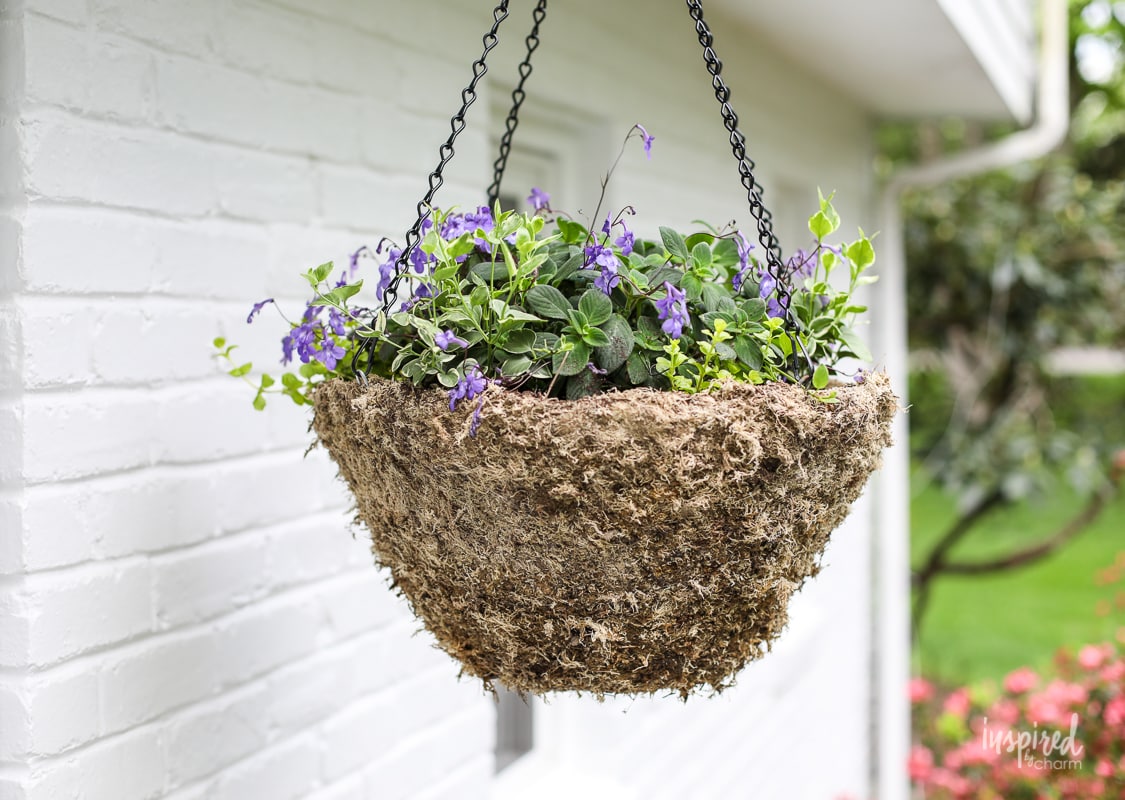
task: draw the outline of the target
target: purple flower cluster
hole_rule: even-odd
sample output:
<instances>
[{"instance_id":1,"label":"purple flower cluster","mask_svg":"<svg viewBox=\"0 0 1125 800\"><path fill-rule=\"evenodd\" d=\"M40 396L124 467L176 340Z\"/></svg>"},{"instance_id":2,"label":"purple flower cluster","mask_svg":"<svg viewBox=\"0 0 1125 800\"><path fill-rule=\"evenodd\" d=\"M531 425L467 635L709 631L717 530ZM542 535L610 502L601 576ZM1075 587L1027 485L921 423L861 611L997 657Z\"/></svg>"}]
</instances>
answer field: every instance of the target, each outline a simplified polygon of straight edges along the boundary
<instances>
[{"instance_id":1,"label":"purple flower cluster","mask_svg":"<svg viewBox=\"0 0 1125 800\"><path fill-rule=\"evenodd\" d=\"M610 295L620 281L618 271L620 264L619 260L611 248L605 244L594 243L585 247L585 264L586 268L600 267L600 273L595 280L595 286L606 295Z\"/></svg>"},{"instance_id":2,"label":"purple flower cluster","mask_svg":"<svg viewBox=\"0 0 1125 800\"><path fill-rule=\"evenodd\" d=\"M466 348L470 345L466 340L459 338L452 329L438 332L435 337L435 345L443 351L448 350L450 346L455 345L462 348Z\"/></svg>"},{"instance_id":3,"label":"purple flower cluster","mask_svg":"<svg viewBox=\"0 0 1125 800\"><path fill-rule=\"evenodd\" d=\"M658 317L663 323L661 329L673 339L680 338L685 327L690 325L690 318L687 307L686 292L665 281L664 286L667 296L655 302L658 312Z\"/></svg>"},{"instance_id":4,"label":"purple flower cluster","mask_svg":"<svg viewBox=\"0 0 1125 800\"><path fill-rule=\"evenodd\" d=\"M455 410L458 402L462 400L471 400L484 392L487 387L488 383L477 365L472 365L466 372L454 388L449 391L450 404L450 410Z\"/></svg>"}]
</instances>

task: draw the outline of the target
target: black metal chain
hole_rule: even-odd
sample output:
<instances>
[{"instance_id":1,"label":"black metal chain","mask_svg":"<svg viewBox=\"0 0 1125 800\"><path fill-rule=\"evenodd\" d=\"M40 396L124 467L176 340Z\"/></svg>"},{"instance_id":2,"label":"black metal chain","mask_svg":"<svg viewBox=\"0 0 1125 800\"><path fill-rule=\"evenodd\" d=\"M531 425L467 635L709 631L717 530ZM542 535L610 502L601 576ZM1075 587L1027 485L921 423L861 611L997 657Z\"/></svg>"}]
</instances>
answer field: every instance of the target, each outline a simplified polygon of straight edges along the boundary
<instances>
[{"instance_id":1,"label":"black metal chain","mask_svg":"<svg viewBox=\"0 0 1125 800\"><path fill-rule=\"evenodd\" d=\"M511 142L517 126L520 108L526 96L524 86L532 71L531 59L539 44L539 28L546 15L547 0L538 0L537 6L533 13L533 26L525 41L527 49L525 57L518 69L520 78L518 84L512 93L512 105L506 121L505 131L501 139L498 157L494 163L494 177L487 193L489 208L493 207L498 199L502 180L511 148Z\"/></svg>"},{"instance_id":2,"label":"black metal chain","mask_svg":"<svg viewBox=\"0 0 1125 800\"><path fill-rule=\"evenodd\" d=\"M741 182L746 189L751 213L757 223L759 240L765 251L766 270L776 281L780 304L785 312L788 325L795 330L797 325L790 307L791 296L785 276L779 241L773 231L772 215L764 205L762 197L762 189L754 177L755 163L747 156L744 136L738 129L738 117L730 103L731 92L721 77L722 63L718 58L713 47L713 34L703 18L702 0L686 0L690 15L694 21L700 44L703 48L706 67L711 76L716 98L720 104L724 125L729 133L733 155L737 161Z\"/></svg>"},{"instance_id":3,"label":"black metal chain","mask_svg":"<svg viewBox=\"0 0 1125 800\"><path fill-rule=\"evenodd\" d=\"M481 78L487 73L486 58L498 43L498 29L509 13L508 8L510 0L502 0L493 11L493 24L482 40L484 47L482 54L472 65L473 76L469 84L462 92L462 106L450 120L451 132L447 140L439 148L440 162L428 179L428 191L417 206L417 220L406 234L403 248L395 264L395 273L384 292L383 314L388 313L395 299L397 289L407 270L407 262L411 253L421 240L421 229L432 212L431 204L437 191L444 183L443 170L454 155L454 143L466 126L465 117L469 108L477 98L476 88Z\"/></svg>"}]
</instances>

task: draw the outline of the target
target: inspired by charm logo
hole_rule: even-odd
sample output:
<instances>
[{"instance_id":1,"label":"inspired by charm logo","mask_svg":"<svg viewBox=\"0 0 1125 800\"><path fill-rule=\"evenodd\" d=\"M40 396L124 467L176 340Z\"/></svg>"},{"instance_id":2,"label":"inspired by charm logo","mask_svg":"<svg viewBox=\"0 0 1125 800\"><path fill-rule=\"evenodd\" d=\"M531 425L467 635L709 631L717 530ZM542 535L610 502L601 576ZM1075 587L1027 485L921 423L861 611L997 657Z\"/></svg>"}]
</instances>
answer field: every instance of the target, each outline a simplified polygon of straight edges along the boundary
<instances>
[{"instance_id":1,"label":"inspired by charm logo","mask_svg":"<svg viewBox=\"0 0 1125 800\"><path fill-rule=\"evenodd\" d=\"M999 755L1003 752L1015 754L1018 768L1026 766L1033 769L1056 770L1079 769L1082 764L1083 745L1077 742L1078 713L1071 713L1069 733L1065 736L1059 730L1049 731L1039 730L1037 722L1031 730L1018 731L1008 728L993 729L989 727L988 718L984 717L981 736L983 748Z\"/></svg>"}]
</instances>

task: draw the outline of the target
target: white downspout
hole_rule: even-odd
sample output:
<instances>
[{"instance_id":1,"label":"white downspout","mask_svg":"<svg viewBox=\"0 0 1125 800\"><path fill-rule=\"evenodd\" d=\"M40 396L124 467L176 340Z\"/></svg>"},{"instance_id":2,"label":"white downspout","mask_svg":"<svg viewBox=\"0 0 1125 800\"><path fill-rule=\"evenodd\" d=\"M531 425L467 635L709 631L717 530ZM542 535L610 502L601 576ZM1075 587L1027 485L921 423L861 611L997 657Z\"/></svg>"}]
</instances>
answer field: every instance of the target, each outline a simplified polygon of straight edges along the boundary
<instances>
[{"instance_id":1,"label":"white downspout","mask_svg":"<svg viewBox=\"0 0 1125 800\"><path fill-rule=\"evenodd\" d=\"M906 406L907 373L906 269L901 202L903 191L1005 167L1047 154L1065 139L1069 124L1069 53L1067 0L1041 0L1041 48L1035 119L1031 126L994 143L898 171L880 194L880 216L882 235L880 280L876 285L875 307L881 310L874 337L888 373L896 378L896 388ZM909 571L909 460L907 419L900 413L894 427L895 446L885 453L883 470L875 477L875 576L875 718L877 737L875 796L882 800L904 800L910 795L906 767L910 743L910 710L905 687L910 672Z\"/></svg>"}]
</instances>

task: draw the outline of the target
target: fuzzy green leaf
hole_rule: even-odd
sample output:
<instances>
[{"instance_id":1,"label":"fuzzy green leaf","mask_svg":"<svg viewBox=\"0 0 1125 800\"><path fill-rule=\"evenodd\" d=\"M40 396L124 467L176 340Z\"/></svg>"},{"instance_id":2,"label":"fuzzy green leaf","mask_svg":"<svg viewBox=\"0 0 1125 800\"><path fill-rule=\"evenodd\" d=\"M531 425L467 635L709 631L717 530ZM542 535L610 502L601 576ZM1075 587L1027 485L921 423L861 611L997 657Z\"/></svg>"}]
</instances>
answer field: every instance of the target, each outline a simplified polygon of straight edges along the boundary
<instances>
[{"instance_id":1,"label":"fuzzy green leaf","mask_svg":"<svg viewBox=\"0 0 1125 800\"><path fill-rule=\"evenodd\" d=\"M632 352L634 347L633 331L626 320L621 316L613 315L601 326L601 330L607 335L608 343L595 349L595 360L599 367L609 372L614 372L624 364Z\"/></svg>"},{"instance_id":2,"label":"fuzzy green leaf","mask_svg":"<svg viewBox=\"0 0 1125 800\"><path fill-rule=\"evenodd\" d=\"M580 298L578 308L586 317L589 325L598 326L609 320L613 313L613 304L610 298L598 289L594 288L586 291Z\"/></svg>"},{"instance_id":3,"label":"fuzzy green leaf","mask_svg":"<svg viewBox=\"0 0 1125 800\"><path fill-rule=\"evenodd\" d=\"M566 320L572 307L564 294L555 287L543 284L532 286L526 295L526 301L533 311L542 316L552 319Z\"/></svg>"},{"instance_id":4,"label":"fuzzy green leaf","mask_svg":"<svg viewBox=\"0 0 1125 800\"><path fill-rule=\"evenodd\" d=\"M590 347L582 341L569 340L573 345L572 349L555 354L552 359L552 367L555 374L565 377L576 374L585 369L590 357Z\"/></svg>"},{"instance_id":5,"label":"fuzzy green leaf","mask_svg":"<svg viewBox=\"0 0 1125 800\"><path fill-rule=\"evenodd\" d=\"M829 373L827 368L823 363L817 366L814 372L813 379L813 387L816 389L822 389L827 386L829 378Z\"/></svg>"},{"instance_id":6,"label":"fuzzy green leaf","mask_svg":"<svg viewBox=\"0 0 1125 800\"><path fill-rule=\"evenodd\" d=\"M676 231L670 228L661 226L659 230L660 235L665 248L669 254L680 263L686 264L690 257L690 253L682 236Z\"/></svg>"}]
</instances>

